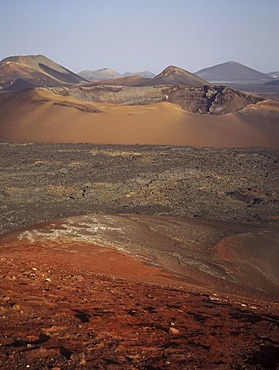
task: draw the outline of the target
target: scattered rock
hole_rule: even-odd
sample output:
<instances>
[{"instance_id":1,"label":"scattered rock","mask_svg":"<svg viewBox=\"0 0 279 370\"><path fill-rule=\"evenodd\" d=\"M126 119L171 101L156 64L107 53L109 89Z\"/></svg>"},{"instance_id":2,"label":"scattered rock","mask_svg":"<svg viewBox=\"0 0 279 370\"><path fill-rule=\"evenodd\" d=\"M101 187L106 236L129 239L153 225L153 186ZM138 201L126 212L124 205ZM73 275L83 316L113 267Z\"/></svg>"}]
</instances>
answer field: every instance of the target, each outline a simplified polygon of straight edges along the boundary
<instances>
[{"instance_id":1,"label":"scattered rock","mask_svg":"<svg viewBox=\"0 0 279 370\"><path fill-rule=\"evenodd\" d=\"M179 330L174 327L170 327L169 330L170 334L174 334L177 335L181 332Z\"/></svg>"}]
</instances>

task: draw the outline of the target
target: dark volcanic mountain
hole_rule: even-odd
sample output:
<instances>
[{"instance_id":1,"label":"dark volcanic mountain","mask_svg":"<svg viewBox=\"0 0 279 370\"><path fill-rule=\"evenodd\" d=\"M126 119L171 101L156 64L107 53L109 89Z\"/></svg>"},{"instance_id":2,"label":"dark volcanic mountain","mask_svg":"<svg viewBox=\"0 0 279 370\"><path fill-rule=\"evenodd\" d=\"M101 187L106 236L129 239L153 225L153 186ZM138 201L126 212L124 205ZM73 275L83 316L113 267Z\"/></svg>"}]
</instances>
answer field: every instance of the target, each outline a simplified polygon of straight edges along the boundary
<instances>
[{"instance_id":1,"label":"dark volcanic mountain","mask_svg":"<svg viewBox=\"0 0 279 370\"><path fill-rule=\"evenodd\" d=\"M170 66L165 69L159 74L157 76L147 83L148 86L169 85L185 85L189 87L196 87L201 86L208 85L207 81L181 68L174 66Z\"/></svg>"},{"instance_id":2,"label":"dark volcanic mountain","mask_svg":"<svg viewBox=\"0 0 279 370\"><path fill-rule=\"evenodd\" d=\"M25 87L40 86L57 86L75 84L84 82L85 80L81 77L44 56L42 55L31 55L29 56L14 56L3 59L0 63L0 86L9 90L14 90L21 89Z\"/></svg>"},{"instance_id":3,"label":"dark volcanic mountain","mask_svg":"<svg viewBox=\"0 0 279 370\"><path fill-rule=\"evenodd\" d=\"M220 83L263 83L268 81L272 78L266 74L265 74L253 69L239 63L232 61L216 65L215 66L203 69L195 73L196 75L209 81L209 82Z\"/></svg>"},{"instance_id":4,"label":"dark volcanic mountain","mask_svg":"<svg viewBox=\"0 0 279 370\"><path fill-rule=\"evenodd\" d=\"M78 75L84 78L89 81L109 80L122 77L122 75L116 71L112 69L107 68L103 68L103 69L94 70L94 71L89 70L81 71Z\"/></svg>"}]
</instances>

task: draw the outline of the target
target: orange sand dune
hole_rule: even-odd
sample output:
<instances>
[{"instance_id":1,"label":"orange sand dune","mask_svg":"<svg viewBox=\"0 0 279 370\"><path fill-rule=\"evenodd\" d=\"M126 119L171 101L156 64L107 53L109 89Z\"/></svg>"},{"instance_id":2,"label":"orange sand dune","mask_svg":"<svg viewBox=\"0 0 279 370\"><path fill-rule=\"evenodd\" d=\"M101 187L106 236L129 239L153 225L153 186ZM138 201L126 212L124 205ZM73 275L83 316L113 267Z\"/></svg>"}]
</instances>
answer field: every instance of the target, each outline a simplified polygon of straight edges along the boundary
<instances>
[{"instance_id":1,"label":"orange sand dune","mask_svg":"<svg viewBox=\"0 0 279 370\"><path fill-rule=\"evenodd\" d=\"M186 112L177 106L166 102L143 106L119 106L81 101L73 98L60 96L43 89L36 89L32 90L0 94L0 139L17 142L83 142L101 144L138 144L181 145L223 147L279 147L279 103L270 101L259 102L255 105L251 105L238 112L219 116L197 114Z\"/></svg>"}]
</instances>

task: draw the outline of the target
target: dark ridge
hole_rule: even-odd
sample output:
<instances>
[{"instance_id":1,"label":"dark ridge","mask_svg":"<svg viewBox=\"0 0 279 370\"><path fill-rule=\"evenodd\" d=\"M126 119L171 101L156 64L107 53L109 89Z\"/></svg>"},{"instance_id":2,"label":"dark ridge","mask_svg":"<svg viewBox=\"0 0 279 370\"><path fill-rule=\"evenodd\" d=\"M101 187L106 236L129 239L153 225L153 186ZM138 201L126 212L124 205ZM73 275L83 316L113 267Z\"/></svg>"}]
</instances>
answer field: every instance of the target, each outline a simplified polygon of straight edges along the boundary
<instances>
[{"instance_id":1,"label":"dark ridge","mask_svg":"<svg viewBox=\"0 0 279 370\"><path fill-rule=\"evenodd\" d=\"M40 87L47 86L47 81L43 81L33 80L17 79L16 81L12 83L3 90L9 92L27 89L30 89L36 87Z\"/></svg>"},{"instance_id":2,"label":"dark ridge","mask_svg":"<svg viewBox=\"0 0 279 370\"><path fill-rule=\"evenodd\" d=\"M66 69L63 67L68 73L67 74L59 72L45 65L46 64L39 63L39 65L42 69L43 71L60 80L62 81L60 82L72 83L76 83L85 82L87 81L83 78Z\"/></svg>"}]
</instances>

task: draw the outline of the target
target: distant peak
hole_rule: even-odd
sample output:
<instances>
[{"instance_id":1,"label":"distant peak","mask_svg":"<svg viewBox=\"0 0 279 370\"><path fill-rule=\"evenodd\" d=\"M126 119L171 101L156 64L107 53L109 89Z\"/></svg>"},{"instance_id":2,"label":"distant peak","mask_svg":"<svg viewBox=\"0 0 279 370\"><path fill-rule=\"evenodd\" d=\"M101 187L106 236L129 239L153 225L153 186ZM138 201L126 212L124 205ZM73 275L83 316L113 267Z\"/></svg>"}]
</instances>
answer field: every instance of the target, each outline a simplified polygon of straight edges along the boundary
<instances>
[{"instance_id":1,"label":"distant peak","mask_svg":"<svg viewBox=\"0 0 279 370\"><path fill-rule=\"evenodd\" d=\"M176 66L172 65L171 65L167 67L162 71L163 76L164 75L168 75L175 72L182 71L182 69Z\"/></svg>"},{"instance_id":2,"label":"distant peak","mask_svg":"<svg viewBox=\"0 0 279 370\"><path fill-rule=\"evenodd\" d=\"M236 61L230 60L232 61L228 61L227 64L235 64L240 65L242 64Z\"/></svg>"},{"instance_id":3,"label":"distant peak","mask_svg":"<svg viewBox=\"0 0 279 370\"><path fill-rule=\"evenodd\" d=\"M101 71L112 72L116 72L111 68L103 68L96 71Z\"/></svg>"},{"instance_id":4,"label":"distant peak","mask_svg":"<svg viewBox=\"0 0 279 370\"><path fill-rule=\"evenodd\" d=\"M169 70L173 70L180 69L180 68L173 65L171 65L167 67L163 70L165 71Z\"/></svg>"},{"instance_id":5,"label":"distant peak","mask_svg":"<svg viewBox=\"0 0 279 370\"><path fill-rule=\"evenodd\" d=\"M196 71L196 75L209 81L209 82L220 83L235 83L268 81L269 77L261 72L235 61L228 61L223 63L210 67L204 69L197 72Z\"/></svg>"}]
</instances>

